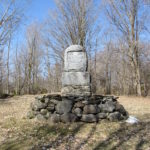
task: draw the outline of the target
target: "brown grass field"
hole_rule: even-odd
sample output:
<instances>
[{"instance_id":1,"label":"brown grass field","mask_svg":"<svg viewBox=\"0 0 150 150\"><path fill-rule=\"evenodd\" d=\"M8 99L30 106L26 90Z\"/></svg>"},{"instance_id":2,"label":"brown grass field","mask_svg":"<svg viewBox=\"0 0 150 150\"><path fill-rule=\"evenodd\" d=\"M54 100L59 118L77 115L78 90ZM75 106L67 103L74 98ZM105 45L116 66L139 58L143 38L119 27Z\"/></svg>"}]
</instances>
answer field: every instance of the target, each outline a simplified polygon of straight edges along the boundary
<instances>
[{"instance_id":1,"label":"brown grass field","mask_svg":"<svg viewBox=\"0 0 150 150\"><path fill-rule=\"evenodd\" d=\"M133 115L139 119L140 123L132 125L128 124L124 122L116 122L102 121L98 124L94 123L89 124L79 123L65 124L61 124L41 123L35 120L30 120L26 119L26 115L29 109L31 103L34 99L35 96L31 95L26 95L24 96L16 96L11 98L0 100L0 150L41 150L45 148L53 150L115 150L150 150L150 98L142 98L134 97L120 96L119 101L126 109L130 115Z\"/></svg>"}]
</instances>

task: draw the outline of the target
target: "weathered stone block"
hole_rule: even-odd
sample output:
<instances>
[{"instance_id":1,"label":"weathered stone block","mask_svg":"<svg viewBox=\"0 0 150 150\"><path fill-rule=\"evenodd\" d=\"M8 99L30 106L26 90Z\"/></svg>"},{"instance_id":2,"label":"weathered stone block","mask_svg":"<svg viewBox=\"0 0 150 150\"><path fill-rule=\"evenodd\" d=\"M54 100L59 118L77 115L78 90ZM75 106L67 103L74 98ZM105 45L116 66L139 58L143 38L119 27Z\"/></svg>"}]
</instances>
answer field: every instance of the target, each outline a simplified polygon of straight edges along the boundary
<instances>
[{"instance_id":1,"label":"weathered stone block","mask_svg":"<svg viewBox=\"0 0 150 150\"><path fill-rule=\"evenodd\" d=\"M62 85L65 86L81 86L79 85L85 86L89 86L90 84L90 76L88 72L63 72L62 75Z\"/></svg>"},{"instance_id":2,"label":"weathered stone block","mask_svg":"<svg viewBox=\"0 0 150 150\"><path fill-rule=\"evenodd\" d=\"M68 95L66 96L71 96L73 95L76 96L74 95L79 96L90 96L91 95L91 91L89 86L64 86L66 87L62 87L61 94L65 96Z\"/></svg>"}]
</instances>

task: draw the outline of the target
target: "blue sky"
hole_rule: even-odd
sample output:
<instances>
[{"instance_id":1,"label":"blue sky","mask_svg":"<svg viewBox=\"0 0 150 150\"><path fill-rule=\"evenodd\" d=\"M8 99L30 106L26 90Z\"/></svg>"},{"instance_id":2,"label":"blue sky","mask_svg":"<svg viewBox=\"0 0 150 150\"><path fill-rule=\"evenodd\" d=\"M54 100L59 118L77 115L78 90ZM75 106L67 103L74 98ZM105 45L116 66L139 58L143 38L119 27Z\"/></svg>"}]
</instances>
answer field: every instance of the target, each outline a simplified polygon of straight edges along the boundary
<instances>
[{"instance_id":1,"label":"blue sky","mask_svg":"<svg viewBox=\"0 0 150 150\"><path fill-rule=\"evenodd\" d=\"M16 45L16 42L22 42L24 40L27 26L31 24L36 21L36 22L40 22L44 21L44 20L47 16L49 12L51 9L55 9L55 5L54 0L25 0L25 6L23 11L24 11L25 16L21 25L18 29L14 37L14 49Z\"/></svg>"},{"instance_id":2,"label":"blue sky","mask_svg":"<svg viewBox=\"0 0 150 150\"><path fill-rule=\"evenodd\" d=\"M23 26L22 24L20 29L19 27L17 34L16 32L16 37L18 41L23 41L24 39L26 28L27 26L36 21L37 22L41 22L45 20L45 19L48 15L49 10L54 9L55 9L55 5L54 0L25 0L26 4L25 9L25 20L23 22ZM103 15L101 15L101 22L100 20L103 29L104 28L108 25L108 23L105 19ZM97 2L99 2L99 0L94 1ZM146 35L146 38L149 38L149 36L147 37ZM146 34L142 35L145 36L145 35ZM105 23L105 27L104 25Z\"/></svg>"},{"instance_id":3,"label":"blue sky","mask_svg":"<svg viewBox=\"0 0 150 150\"><path fill-rule=\"evenodd\" d=\"M41 21L47 16L48 12L50 9L54 9L55 7L54 0L29 0L31 1L29 6L27 6L26 16L27 16L29 22L31 22L35 20L37 21Z\"/></svg>"}]
</instances>

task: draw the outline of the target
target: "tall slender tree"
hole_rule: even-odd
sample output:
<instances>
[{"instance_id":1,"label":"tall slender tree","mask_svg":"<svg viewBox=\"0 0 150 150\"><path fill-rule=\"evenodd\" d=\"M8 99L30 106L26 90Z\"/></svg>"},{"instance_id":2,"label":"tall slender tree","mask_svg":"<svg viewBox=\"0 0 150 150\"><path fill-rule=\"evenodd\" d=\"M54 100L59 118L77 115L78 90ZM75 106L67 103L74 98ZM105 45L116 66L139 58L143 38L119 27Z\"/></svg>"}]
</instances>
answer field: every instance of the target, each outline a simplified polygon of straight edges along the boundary
<instances>
[{"instance_id":1,"label":"tall slender tree","mask_svg":"<svg viewBox=\"0 0 150 150\"><path fill-rule=\"evenodd\" d=\"M146 10L145 6L142 0L108 0L107 6L106 8L108 17L113 24L116 28L122 34L127 45L128 45L127 54L129 58L131 66L133 67L134 72L133 77L134 75L134 81L135 85L136 93L138 96L141 96L141 78L140 71L139 52L139 40L141 31L145 28L146 15L145 11L141 11L142 9Z\"/></svg>"}]
</instances>

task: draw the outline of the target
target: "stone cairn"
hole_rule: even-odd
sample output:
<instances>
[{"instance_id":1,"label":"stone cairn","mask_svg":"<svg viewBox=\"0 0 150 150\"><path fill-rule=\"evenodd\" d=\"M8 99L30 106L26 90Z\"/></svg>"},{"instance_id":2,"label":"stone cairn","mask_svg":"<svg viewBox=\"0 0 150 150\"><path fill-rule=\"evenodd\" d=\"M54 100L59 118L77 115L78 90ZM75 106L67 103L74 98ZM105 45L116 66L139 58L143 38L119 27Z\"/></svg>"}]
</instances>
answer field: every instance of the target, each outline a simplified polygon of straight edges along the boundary
<instances>
[{"instance_id":1,"label":"stone cairn","mask_svg":"<svg viewBox=\"0 0 150 150\"><path fill-rule=\"evenodd\" d=\"M36 118L42 121L48 121L57 123L58 122L64 122L62 123L81 121L90 123L91 122L97 122L103 119L106 119L111 121L115 121L124 120L128 118L128 114L122 105L117 102L117 98L113 96L91 95L90 76L87 70L87 65L88 63L86 51L79 45L73 45L65 50L64 60L64 70L62 74L62 87L61 94L51 94L40 97L36 97L34 102L31 105L31 111L28 112L27 117L31 119Z\"/></svg>"}]
</instances>

